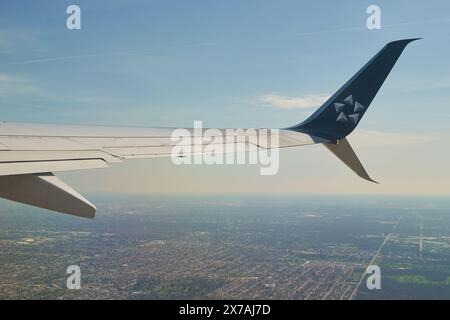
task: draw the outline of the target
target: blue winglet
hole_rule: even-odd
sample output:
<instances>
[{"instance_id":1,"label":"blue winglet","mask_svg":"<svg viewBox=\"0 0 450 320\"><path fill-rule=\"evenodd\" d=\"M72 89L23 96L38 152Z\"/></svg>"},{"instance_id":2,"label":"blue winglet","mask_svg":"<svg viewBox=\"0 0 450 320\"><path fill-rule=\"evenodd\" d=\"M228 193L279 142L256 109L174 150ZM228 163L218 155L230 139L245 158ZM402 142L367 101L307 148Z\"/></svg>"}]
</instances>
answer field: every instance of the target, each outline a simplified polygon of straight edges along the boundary
<instances>
[{"instance_id":1,"label":"blue winglet","mask_svg":"<svg viewBox=\"0 0 450 320\"><path fill-rule=\"evenodd\" d=\"M300 124L287 128L287 129L308 134L314 137L335 141L342 139L352 132L363 116L396 62L406 46L411 42L421 38L414 38L395 41L389 43L384 47L361 69L318 109L310 117Z\"/></svg>"}]
</instances>

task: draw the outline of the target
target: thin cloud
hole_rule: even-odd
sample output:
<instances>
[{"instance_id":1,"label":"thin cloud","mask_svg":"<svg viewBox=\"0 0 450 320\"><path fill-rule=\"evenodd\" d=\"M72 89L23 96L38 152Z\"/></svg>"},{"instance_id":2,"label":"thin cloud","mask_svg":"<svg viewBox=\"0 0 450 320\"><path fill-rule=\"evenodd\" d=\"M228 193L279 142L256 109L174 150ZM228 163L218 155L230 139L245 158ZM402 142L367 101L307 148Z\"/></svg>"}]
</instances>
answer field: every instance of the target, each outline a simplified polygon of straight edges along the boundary
<instances>
[{"instance_id":1,"label":"thin cloud","mask_svg":"<svg viewBox=\"0 0 450 320\"><path fill-rule=\"evenodd\" d=\"M212 46L220 44L219 42L205 42L201 43L184 44L165 47L160 48L135 50L124 50L114 51L95 53L90 53L75 55L58 56L52 57L33 59L21 61L13 62L3 65L6 66L12 66L33 64L42 63L63 61L68 60L83 59L105 57L109 56L124 55L137 54L141 53L150 54L157 53L166 50L175 49L179 49L193 47L197 47Z\"/></svg>"},{"instance_id":2,"label":"thin cloud","mask_svg":"<svg viewBox=\"0 0 450 320\"><path fill-rule=\"evenodd\" d=\"M365 130L357 130L349 136L349 141L353 143L359 147L368 146L384 146L403 145L416 144L427 143L436 140L434 136L418 133L401 133L385 132Z\"/></svg>"},{"instance_id":3,"label":"thin cloud","mask_svg":"<svg viewBox=\"0 0 450 320\"><path fill-rule=\"evenodd\" d=\"M35 30L15 29L0 29L0 54L12 54L18 51L20 47L24 45L36 47L36 45L38 42L38 36L39 32Z\"/></svg>"},{"instance_id":4,"label":"thin cloud","mask_svg":"<svg viewBox=\"0 0 450 320\"><path fill-rule=\"evenodd\" d=\"M0 74L0 82L11 82L16 80L17 79L13 76L9 74L1 73Z\"/></svg>"},{"instance_id":5,"label":"thin cloud","mask_svg":"<svg viewBox=\"0 0 450 320\"><path fill-rule=\"evenodd\" d=\"M294 33L290 34L286 34L285 37L302 36L317 35L319 34L336 33L354 31L366 31L368 27L364 26L359 27L351 27L338 29L334 29L314 31ZM431 24L450 23L450 18L444 18L442 19L422 20L416 21L412 21L400 23L392 24L383 24L381 29L396 27L401 27L414 25Z\"/></svg>"},{"instance_id":6,"label":"thin cloud","mask_svg":"<svg viewBox=\"0 0 450 320\"><path fill-rule=\"evenodd\" d=\"M155 51L170 49L179 49L185 47L191 47L212 46L228 44L249 42L249 40L237 40L233 41L221 41L198 43L171 46L163 48L159 48L138 50L122 50L97 53L89 53L77 55L71 55L40 58L11 62L2 66L11 66L32 64L63 61L67 60L93 58L99 58L114 55L125 55L143 53L151 53ZM279 38L305 36L311 36L321 34L361 31L367 30L366 26L362 26L358 27L352 27L336 29L301 32L284 34L273 38ZM442 19L424 20L382 25L382 28L403 27L414 25L448 23L450 22L450 18L444 18ZM5 51L7 46L11 46L13 42L12 39L17 40L18 37L13 35L14 30L6 32L0 30L0 52ZM20 31L19 36L28 41L35 40L30 35Z\"/></svg>"},{"instance_id":7,"label":"thin cloud","mask_svg":"<svg viewBox=\"0 0 450 320\"><path fill-rule=\"evenodd\" d=\"M270 94L260 97L259 101L267 105L278 108L283 109L307 109L320 106L330 97L328 95L320 94L315 94L307 95L300 97L290 97Z\"/></svg>"},{"instance_id":8,"label":"thin cloud","mask_svg":"<svg viewBox=\"0 0 450 320\"><path fill-rule=\"evenodd\" d=\"M0 73L0 97L4 98L14 96L23 96L27 94L36 94L40 92L40 91L32 82L28 80L11 74L5 73Z\"/></svg>"}]
</instances>

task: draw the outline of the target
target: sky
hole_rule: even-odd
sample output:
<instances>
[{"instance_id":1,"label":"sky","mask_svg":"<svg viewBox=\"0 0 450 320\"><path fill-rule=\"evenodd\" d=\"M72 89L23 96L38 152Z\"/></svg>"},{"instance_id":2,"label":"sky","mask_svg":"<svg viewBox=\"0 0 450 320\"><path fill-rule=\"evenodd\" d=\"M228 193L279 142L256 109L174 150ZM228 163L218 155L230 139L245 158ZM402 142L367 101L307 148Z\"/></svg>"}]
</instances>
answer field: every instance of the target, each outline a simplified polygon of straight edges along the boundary
<instances>
[{"instance_id":1,"label":"sky","mask_svg":"<svg viewBox=\"0 0 450 320\"><path fill-rule=\"evenodd\" d=\"M423 195L450 195L450 189L450 102L450 2L446 1L256 1L249 0L209 1L132 1L128 0L50 1L0 1L0 119L5 121L136 126L192 127L194 120L201 120L206 127L256 127L283 128L300 122L308 116L389 41L406 38L423 37L407 47L356 130L349 138L366 169L379 185L369 183L357 177L322 146L318 145L280 151L280 172L274 176L261 176L257 166L174 166L169 159L135 160L106 169L61 174L64 180L82 192L162 193L343 193ZM370 30L366 28L367 6L377 4L381 10L381 30ZM68 30L66 9L71 3L81 7L81 30Z\"/></svg>"}]
</instances>

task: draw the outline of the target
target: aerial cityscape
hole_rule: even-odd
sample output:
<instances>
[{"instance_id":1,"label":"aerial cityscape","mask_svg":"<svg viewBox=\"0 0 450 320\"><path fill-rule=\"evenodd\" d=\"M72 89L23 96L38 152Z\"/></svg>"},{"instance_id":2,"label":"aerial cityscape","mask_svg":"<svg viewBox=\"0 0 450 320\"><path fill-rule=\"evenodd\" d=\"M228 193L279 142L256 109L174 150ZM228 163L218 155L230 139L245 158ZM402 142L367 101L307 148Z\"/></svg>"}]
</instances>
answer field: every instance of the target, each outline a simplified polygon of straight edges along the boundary
<instances>
[{"instance_id":1,"label":"aerial cityscape","mask_svg":"<svg viewBox=\"0 0 450 320\"><path fill-rule=\"evenodd\" d=\"M26 211L18 204L2 201L0 220L0 299L238 299L409 299L418 298L429 299L450 297L450 200L443 198L429 198L366 196L211 196L144 196L96 196L100 212L94 221L54 213L30 207ZM365 270L368 265L378 265L381 270L381 290L367 289ZM81 290L70 290L66 288L67 268L71 265L78 265L81 271Z\"/></svg>"}]
</instances>

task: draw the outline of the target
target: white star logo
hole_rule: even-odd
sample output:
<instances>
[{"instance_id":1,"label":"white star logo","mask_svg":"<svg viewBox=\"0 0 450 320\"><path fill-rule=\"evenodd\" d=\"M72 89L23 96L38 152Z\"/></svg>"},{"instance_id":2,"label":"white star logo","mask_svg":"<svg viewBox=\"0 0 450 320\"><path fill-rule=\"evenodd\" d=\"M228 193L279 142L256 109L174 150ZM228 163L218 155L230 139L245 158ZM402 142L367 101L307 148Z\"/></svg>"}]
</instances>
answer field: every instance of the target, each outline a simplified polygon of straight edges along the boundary
<instances>
[{"instance_id":1,"label":"white star logo","mask_svg":"<svg viewBox=\"0 0 450 320\"><path fill-rule=\"evenodd\" d=\"M336 117L336 122L347 122L350 120L353 124L357 124L360 118L360 114L359 112L364 110L365 108L362 104L357 101L354 101L353 97L354 96L350 95L344 99L341 103L335 102L334 105L335 110L338 115L337 119ZM343 109L347 106L352 106L353 108L353 113L349 114L345 114Z\"/></svg>"}]
</instances>

